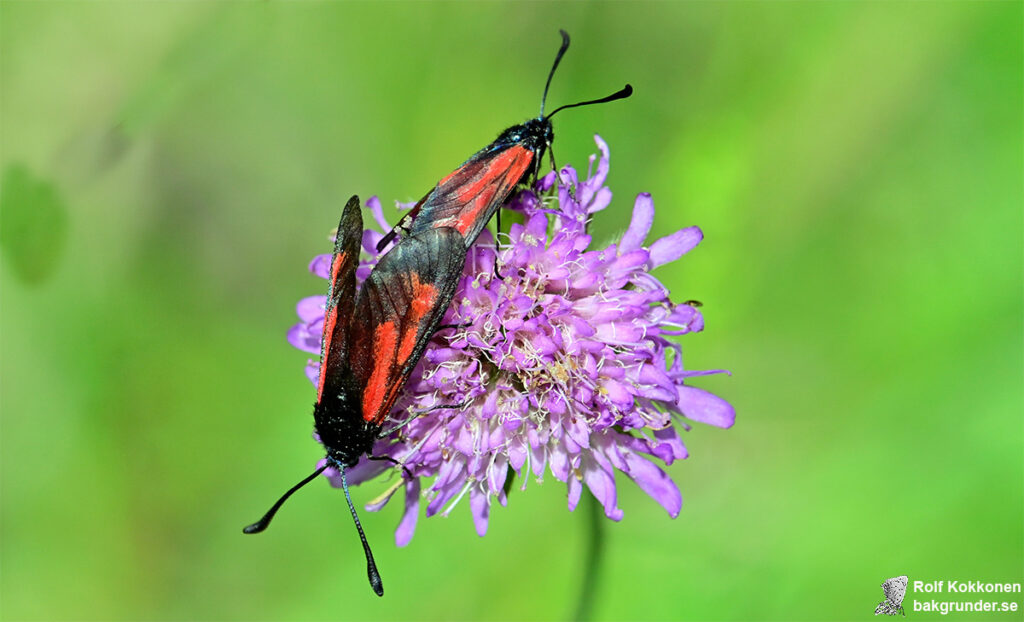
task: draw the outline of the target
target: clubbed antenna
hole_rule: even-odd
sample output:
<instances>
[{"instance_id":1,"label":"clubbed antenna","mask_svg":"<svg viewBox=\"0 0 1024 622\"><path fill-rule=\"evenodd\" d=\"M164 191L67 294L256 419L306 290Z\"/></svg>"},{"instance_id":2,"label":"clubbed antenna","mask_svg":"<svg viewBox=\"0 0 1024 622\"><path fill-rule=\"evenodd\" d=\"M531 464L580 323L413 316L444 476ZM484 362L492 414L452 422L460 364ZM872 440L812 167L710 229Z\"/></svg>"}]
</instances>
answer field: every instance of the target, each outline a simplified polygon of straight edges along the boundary
<instances>
[{"instance_id":1,"label":"clubbed antenna","mask_svg":"<svg viewBox=\"0 0 1024 622\"><path fill-rule=\"evenodd\" d=\"M383 585L370 548L351 498L346 478L344 466L338 466L342 479L344 493L363 547L367 562L368 577L373 591L379 596L383 596ZM262 532L266 529L276 513L283 504L291 495L314 479L326 470L329 465L325 464L286 492L259 521L245 527L243 533L250 534Z\"/></svg>"},{"instance_id":2,"label":"clubbed antenna","mask_svg":"<svg viewBox=\"0 0 1024 622\"><path fill-rule=\"evenodd\" d=\"M556 55L553 65L549 73L543 93L539 117L544 118L544 110L546 99L551 81L554 73L569 46L570 40L568 33L565 30L559 29L562 39L562 43L560 48Z\"/></svg>"},{"instance_id":3,"label":"clubbed antenna","mask_svg":"<svg viewBox=\"0 0 1024 622\"><path fill-rule=\"evenodd\" d=\"M369 581L374 592L379 596L383 596L383 588L382 581L377 568L369 545L362 528L356 511L352 502L347 484L344 466L339 466L342 479L344 493L362 544L367 562L367 569Z\"/></svg>"},{"instance_id":4,"label":"clubbed antenna","mask_svg":"<svg viewBox=\"0 0 1024 622\"><path fill-rule=\"evenodd\" d=\"M545 118L549 119L552 117L558 112L565 109L582 106L604 103L627 98L632 95L633 91L631 85L626 84L624 88L617 92L600 99L581 102L573 104L561 106L551 113Z\"/></svg>"},{"instance_id":5,"label":"clubbed antenna","mask_svg":"<svg viewBox=\"0 0 1024 622\"><path fill-rule=\"evenodd\" d=\"M323 472L328 466L325 464L286 492L270 509L260 520L243 528L243 533L250 534L262 532L268 527L275 514L287 499L296 491L310 482Z\"/></svg>"}]
</instances>

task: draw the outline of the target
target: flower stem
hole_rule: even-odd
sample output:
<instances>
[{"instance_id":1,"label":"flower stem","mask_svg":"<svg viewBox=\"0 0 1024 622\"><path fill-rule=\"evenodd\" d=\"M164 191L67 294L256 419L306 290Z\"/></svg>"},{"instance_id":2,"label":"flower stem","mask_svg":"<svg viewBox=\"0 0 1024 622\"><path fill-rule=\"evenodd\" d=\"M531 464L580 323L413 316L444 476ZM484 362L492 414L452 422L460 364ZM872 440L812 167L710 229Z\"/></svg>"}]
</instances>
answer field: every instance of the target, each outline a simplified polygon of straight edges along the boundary
<instances>
[{"instance_id":1,"label":"flower stem","mask_svg":"<svg viewBox=\"0 0 1024 622\"><path fill-rule=\"evenodd\" d=\"M572 619L576 622L588 622L593 619L593 607L597 596L596 587L603 553L604 537L604 525L602 507L592 495L585 494L582 501L588 523L588 530L589 536L584 554L583 577L575 612Z\"/></svg>"}]
</instances>

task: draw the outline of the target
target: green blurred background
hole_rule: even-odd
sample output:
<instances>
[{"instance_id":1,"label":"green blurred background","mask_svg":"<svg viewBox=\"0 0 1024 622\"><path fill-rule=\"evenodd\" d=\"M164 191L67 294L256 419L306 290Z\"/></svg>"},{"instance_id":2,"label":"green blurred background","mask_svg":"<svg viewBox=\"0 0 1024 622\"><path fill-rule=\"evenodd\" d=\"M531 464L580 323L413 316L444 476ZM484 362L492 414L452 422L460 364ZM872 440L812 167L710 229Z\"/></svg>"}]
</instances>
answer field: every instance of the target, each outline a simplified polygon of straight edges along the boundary
<instances>
[{"instance_id":1,"label":"green blurred background","mask_svg":"<svg viewBox=\"0 0 1024 622\"><path fill-rule=\"evenodd\" d=\"M619 482L624 521L606 526L607 550L592 602L596 620L871 619L885 578L1024 580L1024 438L1022 387L1022 6L1020 2L528 3L3 3L0 7L2 370L2 561L0 613L5 620L558 620L570 615L583 573L586 515L566 512L564 487L549 477L493 514L487 538L477 538L465 503L448 518L423 519L409 548L392 545L401 504L364 517L388 591L381 601L368 590L360 549L340 493L318 484L292 500L272 530L257 538L239 533L321 456L310 437L312 389L301 371L306 358L283 339L298 298L322 292L323 283L306 272L350 194L412 201L503 128L533 115L563 26L574 40L551 89L552 105L601 96L631 81L637 92L629 101L571 111L556 119L558 161L584 166L597 131L611 144L613 206L593 224L599 240L623 231L636 192L651 191L658 209L654 235L698 223L706 240L682 261L657 273L681 299L703 300L708 329L684 340L690 368L730 368L733 373L699 382L737 405L738 423L728 432L700 425L684 436L693 456L669 468L684 494L684 512L674 520L629 482ZM379 482L354 491L363 504L384 488Z\"/></svg>"}]
</instances>

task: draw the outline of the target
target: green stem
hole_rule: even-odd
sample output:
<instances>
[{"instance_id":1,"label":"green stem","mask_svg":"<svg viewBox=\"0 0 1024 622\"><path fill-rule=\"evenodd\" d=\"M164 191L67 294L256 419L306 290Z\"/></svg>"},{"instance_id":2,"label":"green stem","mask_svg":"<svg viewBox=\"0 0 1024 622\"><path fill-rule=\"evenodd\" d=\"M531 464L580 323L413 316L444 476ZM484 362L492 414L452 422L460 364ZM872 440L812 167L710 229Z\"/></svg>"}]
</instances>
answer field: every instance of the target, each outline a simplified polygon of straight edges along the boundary
<instances>
[{"instance_id":1,"label":"green stem","mask_svg":"<svg viewBox=\"0 0 1024 622\"><path fill-rule=\"evenodd\" d=\"M588 622L592 620L594 603L596 599L596 587L603 553L604 537L604 524L602 507L598 501L590 495L585 493L582 501L589 525L583 568L583 578L576 607L575 613L572 619L576 622Z\"/></svg>"}]
</instances>

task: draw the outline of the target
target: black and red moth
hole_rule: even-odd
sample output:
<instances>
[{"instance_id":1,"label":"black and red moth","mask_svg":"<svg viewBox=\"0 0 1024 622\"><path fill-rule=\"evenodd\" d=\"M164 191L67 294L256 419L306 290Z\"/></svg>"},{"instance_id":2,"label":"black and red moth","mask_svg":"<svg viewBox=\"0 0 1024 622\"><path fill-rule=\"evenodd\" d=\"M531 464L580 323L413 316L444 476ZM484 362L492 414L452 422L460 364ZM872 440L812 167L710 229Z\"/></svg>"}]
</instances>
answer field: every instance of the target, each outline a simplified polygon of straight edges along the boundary
<instances>
[{"instance_id":1,"label":"black and red moth","mask_svg":"<svg viewBox=\"0 0 1024 622\"><path fill-rule=\"evenodd\" d=\"M383 594L382 582L348 490L344 472L372 450L375 440L383 437L382 426L450 304L464 266L467 250L463 236L453 228L439 227L404 238L379 260L357 294L355 274L363 231L360 200L354 195L345 206L339 225L330 268L329 285L322 338L320 371L314 413L315 429L327 451L326 464L284 494L259 521L244 528L245 533L261 533L287 498L331 466L340 472L347 501L363 545L371 587L379 596Z\"/></svg>"},{"instance_id":2,"label":"black and red moth","mask_svg":"<svg viewBox=\"0 0 1024 622\"><path fill-rule=\"evenodd\" d=\"M357 296L355 276L362 233L362 221L358 197L352 197L345 207L338 230L332 262L322 342L320 371L314 414L315 428L327 450L327 463L287 491L259 521L244 528L245 534L263 532L286 499L331 466L340 470L345 496L363 546L371 585L377 595L383 595L382 583L349 493L344 472L372 450L374 441L385 436L381 428L434 332L438 329L454 294L468 250L501 204L537 168L553 138L552 116L563 109L624 99L633 93L630 85L604 98L563 106L544 116L544 105L553 74L569 45L569 35L562 30L562 44L547 78L538 117L504 130L497 138L440 181L377 245L380 252L401 232L403 238L376 264Z\"/></svg>"},{"instance_id":3,"label":"black and red moth","mask_svg":"<svg viewBox=\"0 0 1024 622\"><path fill-rule=\"evenodd\" d=\"M437 185L420 200L378 244L377 249L382 251L396 235L416 235L435 227L452 227L464 236L467 248L471 246L487 223L516 187L537 171L544 154L553 141L553 128L550 119L561 110L581 106L608 102L629 97L633 88L628 84L621 90L604 98L562 106L545 116L544 106L552 77L570 42L569 35L561 29L562 42L547 79L538 116L504 130L493 142L476 153L454 171L439 181Z\"/></svg>"}]
</instances>

